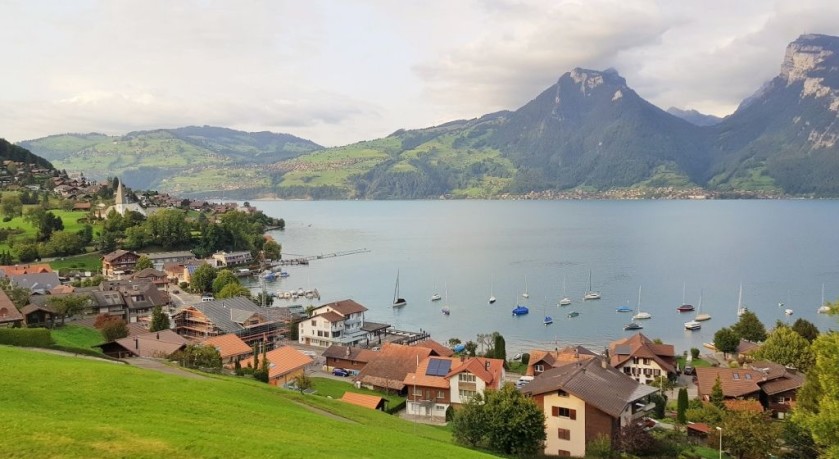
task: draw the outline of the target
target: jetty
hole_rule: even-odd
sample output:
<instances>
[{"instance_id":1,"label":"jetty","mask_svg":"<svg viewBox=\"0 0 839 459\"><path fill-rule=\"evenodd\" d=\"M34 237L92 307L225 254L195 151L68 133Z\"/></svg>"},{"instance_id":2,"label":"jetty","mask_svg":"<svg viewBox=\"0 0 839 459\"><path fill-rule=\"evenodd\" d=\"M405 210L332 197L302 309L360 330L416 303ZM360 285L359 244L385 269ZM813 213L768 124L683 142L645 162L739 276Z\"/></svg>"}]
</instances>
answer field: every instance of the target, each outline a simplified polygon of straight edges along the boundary
<instances>
[{"instance_id":1,"label":"jetty","mask_svg":"<svg viewBox=\"0 0 839 459\"><path fill-rule=\"evenodd\" d=\"M371 250L364 248L313 255L307 255L285 254L292 258L286 258L273 262L271 266L308 265L310 261L345 256L370 252Z\"/></svg>"}]
</instances>

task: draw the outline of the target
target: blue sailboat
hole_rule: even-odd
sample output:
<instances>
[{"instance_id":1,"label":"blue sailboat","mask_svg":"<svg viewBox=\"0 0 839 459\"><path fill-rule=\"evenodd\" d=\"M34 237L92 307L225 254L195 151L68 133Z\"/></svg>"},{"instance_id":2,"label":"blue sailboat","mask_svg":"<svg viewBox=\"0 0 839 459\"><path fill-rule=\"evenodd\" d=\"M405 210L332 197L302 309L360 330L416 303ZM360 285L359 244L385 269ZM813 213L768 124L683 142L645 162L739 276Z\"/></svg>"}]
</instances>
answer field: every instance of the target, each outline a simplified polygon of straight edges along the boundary
<instances>
[{"instance_id":1,"label":"blue sailboat","mask_svg":"<svg viewBox=\"0 0 839 459\"><path fill-rule=\"evenodd\" d=\"M529 313L529 309L525 306L521 305L517 305L512 311L512 315L514 316L518 316L525 315Z\"/></svg>"}]
</instances>

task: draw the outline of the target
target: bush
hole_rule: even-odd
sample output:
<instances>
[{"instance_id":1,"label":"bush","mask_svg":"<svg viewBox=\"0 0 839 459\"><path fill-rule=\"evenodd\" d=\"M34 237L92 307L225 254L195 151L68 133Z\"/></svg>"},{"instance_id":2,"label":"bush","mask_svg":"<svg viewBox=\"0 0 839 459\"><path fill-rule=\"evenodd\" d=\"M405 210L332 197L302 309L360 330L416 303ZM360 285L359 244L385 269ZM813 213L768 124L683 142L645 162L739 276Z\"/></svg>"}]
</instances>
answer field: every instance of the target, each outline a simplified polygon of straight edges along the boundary
<instances>
[{"instance_id":1,"label":"bush","mask_svg":"<svg viewBox=\"0 0 839 459\"><path fill-rule=\"evenodd\" d=\"M521 358L521 362L525 365L527 365L529 364L530 354L528 353L523 353Z\"/></svg>"},{"instance_id":2,"label":"bush","mask_svg":"<svg viewBox=\"0 0 839 459\"><path fill-rule=\"evenodd\" d=\"M41 328L26 329L0 328L0 344L4 344L16 346L33 347L48 347L52 345L53 341L49 330Z\"/></svg>"},{"instance_id":3,"label":"bush","mask_svg":"<svg viewBox=\"0 0 839 459\"><path fill-rule=\"evenodd\" d=\"M694 347L690 349L691 355L693 359L698 359L700 354L700 350L698 348Z\"/></svg>"}]
</instances>

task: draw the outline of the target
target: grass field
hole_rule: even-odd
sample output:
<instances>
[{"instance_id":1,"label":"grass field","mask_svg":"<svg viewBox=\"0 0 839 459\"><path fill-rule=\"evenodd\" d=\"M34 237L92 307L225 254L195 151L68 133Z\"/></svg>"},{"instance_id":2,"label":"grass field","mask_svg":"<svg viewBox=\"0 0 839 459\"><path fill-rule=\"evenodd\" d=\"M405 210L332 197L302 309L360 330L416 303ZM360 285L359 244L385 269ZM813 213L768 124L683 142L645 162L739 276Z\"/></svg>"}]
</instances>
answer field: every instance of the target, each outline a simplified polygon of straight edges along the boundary
<instances>
[{"instance_id":1,"label":"grass field","mask_svg":"<svg viewBox=\"0 0 839 459\"><path fill-rule=\"evenodd\" d=\"M317 395L325 396L329 396L335 399L339 399L343 396L345 392L351 392L369 395L382 396L388 400L388 407L392 407L406 400L405 398L397 395L387 395L364 388L357 388L348 381L342 381L326 378L318 378L316 377L311 379L314 384L314 388L317 392Z\"/></svg>"},{"instance_id":2,"label":"grass field","mask_svg":"<svg viewBox=\"0 0 839 459\"><path fill-rule=\"evenodd\" d=\"M99 348L93 348L94 345L103 343L105 341L101 333L94 329L70 324L51 330L51 335L56 344L61 346L82 348L87 349L91 349L99 351Z\"/></svg>"},{"instance_id":3,"label":"grass field","mask_svg":"<svg viewBox=\"0 0 839 459\"><path fill-rule=\"evenodd\" d=\"M88 253L88 254L64 257L62 259L49 262L49 264L52 269L57 271L65 269L77 269L89 271L96 273L101 272L101 263L102 255L98 252Z\"/></svg>"},{"instance_id":4,"label":"grass field","mask_svg":"<svg viewBox=\"0 0 839 459\"><path fill-rule=\"evenodd\" d=\"M305 458L320 457L444 458L489 457L485 454L456 446L451 441L450 433L442 429L410 423L389 415L317 396L304 396L253 381L221 376L192 379L117 364L0 346L0 372L3 376L4 390L0 391L0 452L8 458L55 457L150 457L154 458L237 457Z\"/></svg>"},{"instance_id":5,"label":"grass field","mask_svg":"<svg viewBox=\"0 0 839 459\"><path fill-rule=\"evenodd\" d=\"M696 359L693 359L691 363L694 368L709 367L714 366L709 362L700 358ZM685 358L682 356L678 356L677 360L679 367L683 369L685 365Z\"/></svg>"},{"instance_id":6,"label":"grass field","mask_svg":"<svg viewBox=\"0 0 839 459\"><path fill-rule=\"evenodd\" d=\"M11 236L9 240L0 244L0 250L10 250L11 245L10 242L17 239L29 237L33 239L36 235L36 231L32 224L26 220L23 216L12 218L8 222L0 221L0 228L18 229L21 233ZM64 231L75 232L81 230L85 223L80 223L78 220L88 216L88 213L84 211L70 211L58 209L51 209L50 212L61 218L64 226ZM24 206L24 215L28 209L35 206ZM94 232L99 228L94 224Z\"/></svg>"}]
</instances>

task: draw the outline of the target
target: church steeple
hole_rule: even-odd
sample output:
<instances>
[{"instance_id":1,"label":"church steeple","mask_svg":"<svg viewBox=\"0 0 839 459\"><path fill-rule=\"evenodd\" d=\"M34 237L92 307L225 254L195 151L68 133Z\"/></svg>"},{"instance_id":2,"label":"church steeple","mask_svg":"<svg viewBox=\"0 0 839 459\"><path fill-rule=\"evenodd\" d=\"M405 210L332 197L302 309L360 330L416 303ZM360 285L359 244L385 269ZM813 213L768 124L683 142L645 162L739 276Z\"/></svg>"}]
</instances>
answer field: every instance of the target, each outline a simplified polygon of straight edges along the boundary
<instances>
[{"instance_id":1,"label":"church steeple","mask_svg":"<svg viewBox=\"0 0 839 459\"><path fill-rule=\"evenodd\" d=\"M117 189L115 195L115 205L118 208L124 204L124 191L123 187L122 182L120 179L116 179L118 180L118 184Z\"/></svg>"}]
</instances>

